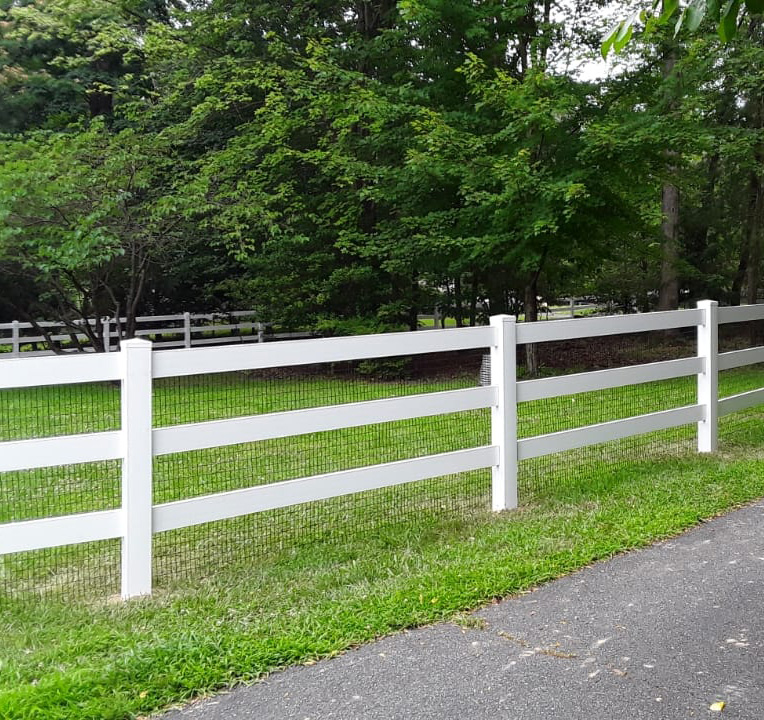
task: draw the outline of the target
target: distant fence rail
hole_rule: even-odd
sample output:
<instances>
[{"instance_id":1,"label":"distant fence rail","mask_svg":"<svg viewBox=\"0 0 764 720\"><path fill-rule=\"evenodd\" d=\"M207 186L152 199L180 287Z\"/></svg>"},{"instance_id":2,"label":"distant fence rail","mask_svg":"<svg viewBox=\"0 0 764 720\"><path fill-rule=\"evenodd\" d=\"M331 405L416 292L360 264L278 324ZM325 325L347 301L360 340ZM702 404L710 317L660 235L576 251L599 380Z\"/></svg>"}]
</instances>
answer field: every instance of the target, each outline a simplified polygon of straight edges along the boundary
<instances>
[{"instance_id":1,"label":"distant fence rail","mask_svg":"<svg viewBox=\"0 0 764 720\"><path fill-rule=\"evenodd\" d=\"M273 323L255 321L256 312L244 310L216 313L184 313L137 317L135 337L151 338L154 348L188 348L197 346L293 339L313 337L313 332L272 332ZM91 319L68 321L40 321L35 323L16 321L0 323L0 358L55 354L51 344L56 344L59 353L93 350L87 333L81 328L87 324L95 335L102 339L105 352L118 351L127 318L104 317L99 319Z\"/></svg>"},{"instance_id":2,"label":"distant fence rail","mask_svg":"<svg viewBox=\"0 0 764 720\"><path fill-rule=\"evenodd\" d=\"M117 459L122 460L121 505L114 509L12 522L0 525L0 555L104 539L122 539L121 595L125 598L152 593L152 536L157 533L354 493L485 468L492 470L492 509L498 511L517 507L517 478L519 461L684 425L697 425L697 451L710 453L717 449L718 417L764 402L764 388L719 399L718 385L719 370L764 362L764 347L718 353L718 325L764 320L764 305L719 309L714 301L702 301L696 309L636 315L516 324L512 316L494 316L489 326L446 330L430 333L410 332L234 347L179 349L153 354L151 343L139 338L123 341L120 352L56 358L17 358L4 362L0 389L108 381L121 382L121 429L111 431L0 442L0 472ZM152 428L152 388L155 379L479 349L490 348L490 385L467 388ZM156 456L401 420L491 408L491 437L486 445L154 504L152 497L152 461ZM692 357L555 377L517 381L517 345L696 327L698 352ZM696 401L682 407L518 439L518 404L534 400L682 377L696 377Z\"/></svg>"}]
</instances>

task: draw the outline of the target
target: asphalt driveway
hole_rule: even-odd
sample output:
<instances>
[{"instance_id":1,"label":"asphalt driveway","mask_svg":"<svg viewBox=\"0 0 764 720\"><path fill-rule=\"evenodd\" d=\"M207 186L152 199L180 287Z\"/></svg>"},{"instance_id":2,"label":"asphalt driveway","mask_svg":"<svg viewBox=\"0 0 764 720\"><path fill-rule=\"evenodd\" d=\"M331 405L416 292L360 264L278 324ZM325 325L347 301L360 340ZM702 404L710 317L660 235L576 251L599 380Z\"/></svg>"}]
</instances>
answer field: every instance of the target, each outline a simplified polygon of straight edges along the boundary
<instances>
[{"instance_id":1,"label":"asphalt driveway","mask_svg":"<svg viewBox=\"0 0 764 720\"><path fill-rule=\"evenodd\" d=\"M458 624L441 624L392 636L325 661L276 673L264 681L162 715L163 720L557 720L667 719L716 717L764 720L764 502L760 502L704 524L675 539L595 565L521 596L513 597L469 615ZM721 712L710 706L724 702Z\"/></svg>"}]
</instances>

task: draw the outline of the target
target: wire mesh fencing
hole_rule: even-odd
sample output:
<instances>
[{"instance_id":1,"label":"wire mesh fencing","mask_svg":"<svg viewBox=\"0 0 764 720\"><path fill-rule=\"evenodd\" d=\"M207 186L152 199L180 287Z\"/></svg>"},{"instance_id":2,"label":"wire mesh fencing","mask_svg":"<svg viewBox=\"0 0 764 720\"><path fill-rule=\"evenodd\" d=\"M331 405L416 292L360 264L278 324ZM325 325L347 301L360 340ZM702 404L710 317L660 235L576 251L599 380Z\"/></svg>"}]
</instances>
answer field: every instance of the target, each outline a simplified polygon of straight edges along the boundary
<instances>
[{"instance_id":1,"label":"wire mesh fencing","mask_svg":"<svg viewBox=\"0 0 764 720\"><path fill-rule=\"evenodd\" d=\"M31 469L0 473L0 524L27 520L119 508L121 501L121 460L112 460ZM114 430L120 427L120 383L90 383L0 390L0 442ZM119 541L111 540L0 555L0 594L13 597L54 595L82 598L107 595L119 591Z\"/></svg>"},{"instance_id":2,"label":"wire mesh fencing","mask_svg":"<svg viewBox=\"0 0 764 720\"><path fill-rule=\"evenodd\" d=\"M244 569L285 552L408 528L437 527L456 518L465 519L490 511L491 470L485 469L348 495L155 534L153 577L159 591L182 589L198 579L227 573L240 578ZM153 503L162 503L491 444L490 408L361 426L158 456L153 460ZM486 349L154 380L152 389L155 428L469 388L491 382ZM688 425L521 461L518 486L520 503L564 499L574 493L593 492L625 477L635 463L678 457L695 449L696 427ZM118 508L121 501L121 462L116 460L0 473L0 523ZM0 556L0 596L100 598L119 592L120 541L111 540ZM0 391L0 441L120 429L120 383L94 383ZM519 403L518 436L528 438L695 404L698 384L694 376ZM568 374L691 357L697 353L695 329L677 330L540 343L533 350L538 377ZM752 428L764 418L764 404L721 419L721 447L747 442ZM763 387L764 364L720 372L720 398ZM720 327L720 352L762 344L747 325ZM525 346L518 347L519 380L527 379Z\"/></svg>"},{"instance_id":3,"label":"wire mesh fencing","mask_svg":"<svg viewBox=\"0 0 764 720\"><path fill-rule=\"evenodd\" d=\"M587 484L591 487L620 472L634 462L687 452L694 447L695 428L690 425L617 440L522 461L519 466L518 490L520 502L531 502L537 499L562 496ZM518 405L518 438L533 437L690 405L696 402L696 380L693 376L541 399ZM696 356L695 329L606 336L537 344L534 349L540 376L563 375L630 366ZM528 350L522 346L518 349L518 363L524 376Z\"/></svg>"},{"instance_id":4,"label":"wire mesh fencing","mask_svg":"<svg viewBox=\"0 0 764 720\"><path fill-rule=\"evenodd\" d=\"M155 537L155 578L161 587L184 581L189 577L213 571L222 561L245 562L292 547L326 541L366 532L383 532L385 527L485 509L490 497L490 471L476 471L262 512L255 515L166 532ZM490 411L486 409L374 424L156 457L154 465L154 501L158 503L379 464L490 444ZM469 351L381 359L172 379L156 383L154 404L156 426L304 409L474 387L478 384L482 353Z\"/></svg>"},{"instance_id":5,"label":"wire mesh fencing","mask_svg":"<svg viewBox=\"0 0 764 720\"><path fill-rule=\"evenodd\" d=\"M719 439L722 448L747 444L756 427L764 420L764 405L758 405L747 409L721 417L719 423ZM722 324L719 328L719 352L723 353L738 350L743 350L764 345L764 323L760 322ZM764 362L728 370L724 370L719 373L719 397L721 398L752 391L762 387L764 375Z\"/></svg>"}]
</instances>

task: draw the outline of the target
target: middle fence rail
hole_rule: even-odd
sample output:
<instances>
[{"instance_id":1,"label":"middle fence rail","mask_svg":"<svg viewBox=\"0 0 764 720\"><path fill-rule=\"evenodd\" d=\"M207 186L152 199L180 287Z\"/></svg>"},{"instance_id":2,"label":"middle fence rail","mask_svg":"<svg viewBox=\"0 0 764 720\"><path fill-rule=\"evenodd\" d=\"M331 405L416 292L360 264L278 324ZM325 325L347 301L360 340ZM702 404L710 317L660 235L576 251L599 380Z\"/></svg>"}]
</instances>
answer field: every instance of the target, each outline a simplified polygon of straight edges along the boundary
<instances>
[{"instance_id":1,"label":"middle fence rail","mask_svg":"<svg viewBox=\"0 0 764 720\"><path fill-rule=\"evenodd\" d=\"M119 429L0 442L0 473L99 461L121 461L121 499L117 507L0 523L0 555L101 540L121 541L121 595L124 599L152 593L152 537L158 533L330 498L490 467L493 511L510 510L518 505L518 464L524 460L684 425L697 425L697 451L712 452L717 448L718 417L764 403L764 387L718 399L718 372L764 362L764 347L718 353L719 324L764 321L764 305L720 309L714 301L702 301L696 309L638 315L518 324L512 316L493 316L490 326L444 330L434 333L411 332L258 345L171 350L152 354L150 341L139 339L124 341L119 352L78 356L21 358L4 361L0 389L115 381L120 385ZM315 407L153 427L153 385L158 379L409 356L490 348L490 385ZM246 487L160 503L153 502L153 461L156 457L403 420L485 409L491 412L490 444ZM696 327L696 356L539 379L517 380L517 350L520 345L601 336L675 330ZM518 405L542 399L694 376L697 382L696 402L679 407L518 439Z\"/></svg>"}]
</instances>

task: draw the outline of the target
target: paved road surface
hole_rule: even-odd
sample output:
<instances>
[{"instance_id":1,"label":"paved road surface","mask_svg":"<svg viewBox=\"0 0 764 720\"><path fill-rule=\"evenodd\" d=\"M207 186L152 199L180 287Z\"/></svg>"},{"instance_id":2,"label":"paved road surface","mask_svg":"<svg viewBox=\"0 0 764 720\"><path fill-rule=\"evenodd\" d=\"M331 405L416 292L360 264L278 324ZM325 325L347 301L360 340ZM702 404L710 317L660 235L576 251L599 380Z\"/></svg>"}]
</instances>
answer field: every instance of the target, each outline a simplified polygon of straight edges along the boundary
<instances>
[{"instance_id":1,"label":"paved road surface","mask_svg":"<svg viewBox=\"0 0 764 720\"><path fill-rule=\"evenodd\" d=\"M443 624L396 635L330 660L277 673L262 683L203 701L162 716L164 720L570 720L717 718L764 719L764 505L759 503L702 525L679 538L590 567L522 596L511 598L475 613L471 627ZM708 709L716 700L727 703L721 714Z\"/></svg>"}]
</instances>

